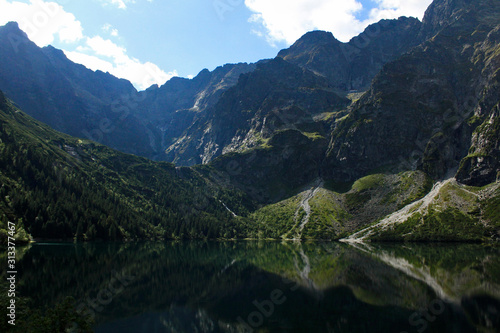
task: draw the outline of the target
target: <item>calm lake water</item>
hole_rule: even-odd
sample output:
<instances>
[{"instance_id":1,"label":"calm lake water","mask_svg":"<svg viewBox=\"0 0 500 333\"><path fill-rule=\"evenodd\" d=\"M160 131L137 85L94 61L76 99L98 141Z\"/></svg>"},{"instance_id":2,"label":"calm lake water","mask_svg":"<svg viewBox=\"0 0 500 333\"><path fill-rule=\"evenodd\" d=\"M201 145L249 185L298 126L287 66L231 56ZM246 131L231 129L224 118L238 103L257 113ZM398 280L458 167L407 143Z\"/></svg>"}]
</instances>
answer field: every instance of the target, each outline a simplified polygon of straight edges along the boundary
<instances>
[{"instance_id":1,"label":"calm lake water","mask_svg":"<svg viewBox=\"0 0 500 333\"><path fill-rule=\"evenodd\" d=\"M95 316L95 332L387 332L500 332L500 248L475 245L383 245L357 246L335 243L225 242L150 242L135 244L37 244L20 250L18 262L20 292L40 306L52 307L67 296L74 297L80 310Z\"/></svg>"}]
</instances>

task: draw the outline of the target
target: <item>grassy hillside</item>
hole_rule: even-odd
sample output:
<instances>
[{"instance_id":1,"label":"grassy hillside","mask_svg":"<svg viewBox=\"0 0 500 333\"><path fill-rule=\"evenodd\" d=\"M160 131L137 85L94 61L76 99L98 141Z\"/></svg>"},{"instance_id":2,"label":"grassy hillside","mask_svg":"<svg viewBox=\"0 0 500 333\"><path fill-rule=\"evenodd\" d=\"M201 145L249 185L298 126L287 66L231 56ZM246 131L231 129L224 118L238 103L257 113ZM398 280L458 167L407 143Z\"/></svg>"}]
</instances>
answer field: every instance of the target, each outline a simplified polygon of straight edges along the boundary
<instances>
[{"instance_id":1,"label":"grassy hillside","mask_svg":"<svg viewBox=\"0 0 500 333\"><path fill-rule=\"evenodd\" d=\"M351 240L375 241L448 242L483 242L498 239L500 235L500 221L499 217L500 205L500 183L494 183L481 188L468 186L457 183L453 178L436 185L432 191L424 198L383 219L379 222L358 232L350 237Z\"/></svg>"},{"instance_id":2,"label":"grassy hillside","mask_svg":"<svg viewBox=\"0 0 500 333\"><path fill-rule=\"evenodd\" d=\"M364 177L353 183L345 184L316 182L293 197L264 207L249 215L254 220L253 237L296 239L338 239L351 233L357 229L370 223L408 204L425 196L432 186L432 182L422 171L408 171L396 175L388 174L375 174Z\"/></svg>"}]
</instances>

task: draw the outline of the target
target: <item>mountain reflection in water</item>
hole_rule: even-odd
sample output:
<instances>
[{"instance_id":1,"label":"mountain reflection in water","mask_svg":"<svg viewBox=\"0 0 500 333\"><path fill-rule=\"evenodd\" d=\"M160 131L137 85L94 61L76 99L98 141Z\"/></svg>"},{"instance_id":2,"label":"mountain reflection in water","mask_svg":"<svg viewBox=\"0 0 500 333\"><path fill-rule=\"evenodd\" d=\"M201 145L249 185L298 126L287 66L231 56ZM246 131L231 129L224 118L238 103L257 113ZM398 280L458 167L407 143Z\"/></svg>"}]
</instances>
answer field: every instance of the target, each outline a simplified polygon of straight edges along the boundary
<instances>
[{"instance_id":1,"label":"mountain reflection in water","mask_svg":"<svg viewBox=\"0 0 500 333\"><path fill-rule=\"evenodd\" d=\"M476 245L349 245L336 243L262 242L200 242L69 244L36 244L25 250L19 260L20 292L41 306L50 307L68 296L75 297L78 305L96 317L96 332L395 332L498 332L500 312L500 260L498 248Z\"/></svg>"}]
</instances>

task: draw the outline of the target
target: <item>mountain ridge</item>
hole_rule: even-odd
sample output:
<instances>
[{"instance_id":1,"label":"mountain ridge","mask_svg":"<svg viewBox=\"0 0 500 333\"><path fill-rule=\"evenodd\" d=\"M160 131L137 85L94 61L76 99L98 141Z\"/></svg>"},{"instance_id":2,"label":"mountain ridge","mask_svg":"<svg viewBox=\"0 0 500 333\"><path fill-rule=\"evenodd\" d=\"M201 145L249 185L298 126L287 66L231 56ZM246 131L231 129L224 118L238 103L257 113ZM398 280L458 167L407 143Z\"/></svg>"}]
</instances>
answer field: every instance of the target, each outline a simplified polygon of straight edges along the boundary
<instances>
[{"instance_id":1,"label":"mountain ridge","mask_svg":"<svg viewBox=\"0 0 500 333\"><path fill-rule=\"evenodd\" d=\"M154 86L142 92L131 90L126 97L115 100L80 87L91 81L74 84L76 69L54 77L43 72L42 79L62 80L67 86L48 90L34 80L28 88L51 108L44 111L60 121L60 114L50 114L54 96L80 92L86 99L71 99L77 110L93 111L94 118L85 118L83 124L92 124L92 134L117 138L117 134L133 133L131 150L147 147L148 157L163 158L191 168L149 162L146 169L163 179L162 185L180 191L177 177L190 180L185 184L193 193L194 201L204 202L200 207L223 217L232 225L231 236L258 238L317 238L338 239L398 211L418 206L431 190L433 184L455 177L458 182L448 182L438 194L389 229L378 233L377 240L460 240L481 241L498 239L500 234L498 189L495 184L500 178L499 124L500 68L500 2L489 0L435 0L426 13L422 22L407 18L382 21L371 26L361 35L370 37L369 43L346 58L342 45L354 45L361 37L342 44L328 32L310 32L275 58L254 64L237 64L220 67L211 72L204 70L193 80L175 78L160 87ZM109 185L120 178L134 183L132 194L148 182L144 193L150 193L150 178L135 178L129 157L98 148L114 158L104 159L105 173L98 176ZM48 47L41 51L29 45L42 61L40 67L65 63L61 53ZM374 67L352 82L355 72L339 77L336 73L347 68L346 62L366 61ZM10 84L5 78L7 65L0 61L0 84ZM453 223L454 219L471 232L462 235ZM78 152L78 144L72 144L66 153ZM395 39L386 55L379 51ZM168 166L169 176L162 176L161 165ZM354 81L365 91L351 90ZM30 62L33 58L19 57L19 62ZM0 44L0 53L4 52L8 46ZM199 191L215 194L206 198ZM93 175L95 163L87 171ZM129 89L126 83L118 91ZM429 234L429 228L435 228L436 232Z\"/></svg>"},{"instance_id":2,"label":"mountain ridge","mask_svg":"<svg viewBox=\"0 0 500 333\"><path fill-rule=\"evenodd\" d=\"M392 60L418 44L417 36L421 23L417 19L402 17L396 20L382 20L369 26L360 34L354 37L347 43L339 42L331 33L316 31L307 33L290 47L279 52L278 56L292 63L308 69L317 74L326 77L334 88L347 92L353 90L361 91L367 89L376 73L381 69L382 65Z\"/></svg>"},{"instance_id":3,"label":"mountain ridge","mask_svg":"<svg viewBox=\"0 0 500 333\"><path fill-rule=\"evenodd\" d=\"M138 92L129 81L116 78L110 74L99 71L92 71L67 59L63 52L52 47L38 48L19 28L18 23L12 22L0 28L0 54L3 60L0 64L0 88L24 110L29 114L59 130L72 135L93 140L125 152L160 160L166 160L161 143L172 139L171 137L163 138L162 127L165 122L183 123L184 115L172 120L168 116L176 111L192 108L197 100L197 95L205 91L205 98L199 98L203 107L212 104L217 95L232 85L239 74L253 70L254 64L230 64L216 68L213 72L203 71L192 80L175 78L158 87L153 86L144 91ZM160 111L167 103L173 110L152 112L157 115L153 126L148 119L151 114L143 110L156 106ZM186 90L184 99L176 94L182 89ZM163 96L158 97L158 92L164 92Z\"/></svg>"},{"instance_id":4,"label":"mountain ridge","mask_svg":"<svg viewBox=\"0 0 500 333\"><path fill-rule=\"evenodd\" d=\"M36 72L26 72L23 67L17 71L18 80L23 79L23 86L45 87L45 95L35 91L31 93L52 108L60 110L66 108L67 118L60 115L50 117L37 102L22 97L27 93L22 87L6 80L0 83L0 89L5 91L13 100L22 99L21 107L27 112L57 129L70 134L95 140L122 151L159 160L164 160L192 164L199 161L198 153L179 158L170 152L177 149L179 138L186 135L190 124L199 118L198 112L202 112L216 104L224 91L236 85L240 75L251 72L263 61L255 64L240 64L221 66L210 72L203 70L194 79L173 78L160 87L153 86L139 93L126 80L112 79L106 74L83 69L82 65L74 65L60 52L51 47L42 48L43 57L48 57L45 67L52 66L52 72L61 73L58 80L69 82L60 89L66 89L64 96L54 95L50 82L55 79L49 76L45 81L33 81L37 76ZM351 45L336 50L338 57L346 59L350 57L355 58L357 64L364 64L363 56L357 56L358 52L371 53L370 48L389 31L397 32L397 26L407 26L408 31L399 38L404 41L419 24L418 20L402 18L398 20L386 20L372 26L381 27L378 34L369 33L369 27L361 36L362 42L351 41ZM8 41L14 35L16 43L11 45L17 56L23 56L18 52L28 45L31 49L31 56L24 56L29 61L38 63L43 62L32 58L37 57L36 46L28 40L26 34L20 31L17 24L12 23L3 34ZM353 80L358 81L355 88L366 87L381 65L408 48L402 47L387 58L379 55L376 66L364 65L358 70L362 78ZM341 82L334 82L335 71L322 72L310 67L314 73L325 77L333 83L332 88L345 92L352 90L347 75L342 76ZM85 95L87 101L81 98L74 104L74 98L65 100L64 97L77 94ZM7 78L13 77L8 70L0 68L0 73ZM9 50L5 47L0 52L4 59L9 59L2 54L9 54ZM93 85L93 81L106 83L103 86ZM384 49L392 49L393 45L385 43ZM61 106L54 104L53 100L61 100ZM369 42L366 50L363 43ZM277 57L283 56L284 49ZM74 90L67 87L79 87ZM73 125L70 119L75 119ZM340 68L347 67L341 64Z\"/></svg>"}]
</instances>

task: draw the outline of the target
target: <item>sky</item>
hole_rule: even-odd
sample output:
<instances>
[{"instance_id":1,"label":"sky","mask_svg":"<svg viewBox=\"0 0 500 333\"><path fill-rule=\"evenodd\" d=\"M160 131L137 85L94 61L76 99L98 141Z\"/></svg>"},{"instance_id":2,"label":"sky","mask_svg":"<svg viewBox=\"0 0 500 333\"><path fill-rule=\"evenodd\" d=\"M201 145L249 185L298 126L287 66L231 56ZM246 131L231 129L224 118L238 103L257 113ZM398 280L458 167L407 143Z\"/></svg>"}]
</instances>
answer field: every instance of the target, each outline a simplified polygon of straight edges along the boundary
<instances>
[{"instance_id":1,"label":"sky","mask_svg":"<svg viewBox=\"0 0 500 333\"><path fill-rule=\"evenodd\" d=\"M173 76L192 78L205 68L211 70L226 63L253 62L263 59L275 57L280 50L288 47L304 34L312 30L323 30L332 32L337 39L346 42L361 32L370 24L385 18L396 18L402 16L412 16L421 19L431 0L52 0L0 0L0 26L15 20L31 40L41 47L50 45L63 50L68 58L93 70L101 70L131 81L138 90L143 90L154 84L162 85Z\"/></svg>"}]
</instances>

